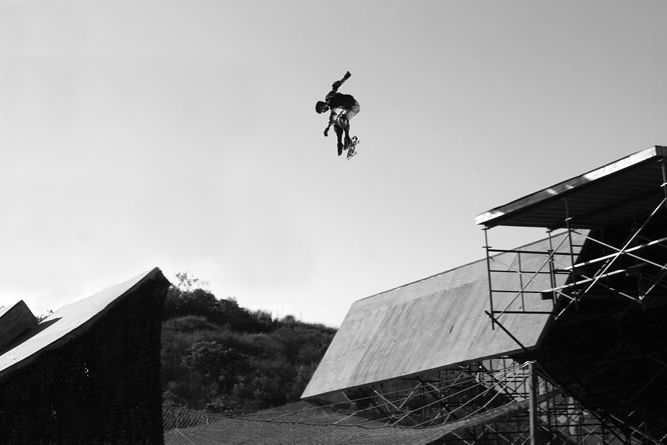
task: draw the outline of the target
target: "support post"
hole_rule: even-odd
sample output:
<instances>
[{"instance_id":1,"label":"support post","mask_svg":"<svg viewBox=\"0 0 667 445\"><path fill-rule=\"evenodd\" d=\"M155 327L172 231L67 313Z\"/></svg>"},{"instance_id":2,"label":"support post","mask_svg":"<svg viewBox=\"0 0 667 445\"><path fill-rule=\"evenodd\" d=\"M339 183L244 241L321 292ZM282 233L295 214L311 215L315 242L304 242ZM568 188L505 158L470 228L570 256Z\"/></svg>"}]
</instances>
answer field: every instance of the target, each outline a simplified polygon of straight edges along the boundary
<instances>
[{"instance_id":1,"label":"support post","mask_svg":"<svg viewBox=\"0 0 667 445\"><path fill-rule=\"evenodd\" d=\"M557 293L553 290L556 286L555 272L554 259L554 250L552 236L552 230L547 230L549 246L548 255L548 262L550 278L550 282L552 291L552 309L555 310L557 303Z\"/></svg>"},{"instance_id":2,"label":"support post","mask_svg":"<svg viewBox=\"0 0 667 445\"><path fill-rule=\"evenodd\" d=\"M537 435L538 431L537 394L538 390L538 382L537 380L534 366L535 362L530 362L528 367L529 375L528 379L529 399L529 414L530 436L530 445L538 445L538 439Z\"/></svg>"},{"instance_id":3,"label":"support post","mask_svg":"<svg viewBox=\"0 0 667 445\"><path fill-rule=\"evenodd\" d=\"M517 253L518 268L519 278L519 284L521 291L521 311L525 311L525 301L523 289L524 289L523 276L522 264L521 259L521 253L519 250Z\"/></svg>"},{"instance_id":4,"label":"support post","mask_svg":"<svg viewBox=\"0 0 667 445\"><path fill-rule=\"evenodd\" d=\"M565 218L568 240L569 245L570 263L572 276L571 277L571 282L576 283L577 279L575 267L575 258L573 246L572 231L571 224L572 218L570 215L568 200L565 198L565 202L566 220ZM576 296L578 294L578 290L575 285L573 292Z\"/></svg>"},{"instance_id":5,"label":"support post","mask_svg":"<svg viewBox=\"0 0 667 445\"><path fill-rule=\"evenodd\" d=\"M662 176L662 183L661 187L662 187L664 195L666 199L665 204L666 209L667 207L667 166L664 158L661 158L660 160Z\"/></svg>"},{"instance_id":6,"label":"support post","mask_svg":"<svg viewBox=\"0 0 667 445\"><path fill-rule=\"evenodd\" d=\"M493 316L494 312L493 299L493 294L491 278L491 267L490 262L489 251L490 247L488 241L488 228L486 227L482 230L484 231L485 245L487 269L488 282L489 290L489 305L491 317L491 326L493 331L495 328L495 319Z\"/></svg>"}]
</instances>

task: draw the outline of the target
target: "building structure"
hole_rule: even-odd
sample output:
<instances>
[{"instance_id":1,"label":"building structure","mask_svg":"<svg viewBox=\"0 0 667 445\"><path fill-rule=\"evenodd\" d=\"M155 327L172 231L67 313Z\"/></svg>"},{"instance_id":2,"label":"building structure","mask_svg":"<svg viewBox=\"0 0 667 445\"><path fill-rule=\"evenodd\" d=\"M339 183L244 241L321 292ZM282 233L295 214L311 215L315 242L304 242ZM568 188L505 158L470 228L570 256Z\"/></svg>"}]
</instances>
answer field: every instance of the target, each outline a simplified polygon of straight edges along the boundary
<instances>
[{"instance_id":1,"label":"building structure","mask_svg":"<svg viewBox=\"0 0 667 445\"><path fill-rule=\"evenodd\" d=\"M662 333L667 323L667 174L664 147L652 147L478 215L476 222L483 226L487 256L482 260L354 303L303 395L306 400L348 398L353 412L372 404L373 417L394 425L429 427L466 418L470 424L441 438L442 443L661 443L667 436L667 338ZM489 246L490 229L499 226L542 227L548 232L545 239L518 248L500 249ZM480 423L473 420L505 406L513 414Z\"/></svg>"},{"instance_id":2,"label":"building structure","mask_svg":"<svg viewBox=\"0 0 667 445\"><path fill-rule=\"evenodd\" d=\"M551 233L560 232L567 250L581 250L577 257L544 252L548 265L539 272L551 275L562 274L569 276L566 285L554 285L544 293L555 304L548 331L535 358L549 375L585 406L614 418L627 431L633 431L647 442L662 441L667 434L667 341L662 333L667 325L667 183L666 147L657 146L636 153L584 174L536 192L480 215L476 220L488 230L500 225L523 227L543 227ZM495 302L497 286L494 273L490 273L489 301ZM504 314L496 307L492 309L494 322L503 324ZM586 233L583 245L575 237ZM489 258L496 250L486 247ZM522 270L519 274L528 281L528 274ZM516 285L516 293L522 294L521 285ZM521 254L519 248L510 254Z\"/></svg>"},{"instance_id":3,"label":"building structure","mask_svg":"<svg viewBox=\"0 0 667 445\"><path fill-rule=\"evenodd\" d=\"M0 434L0 444L87 443L118 443L163 444L161 402L160 355L161 310L169 283L157 268L134 278L64 307L38 322L23 303L0 311ZM9 319L10 312L16 314Z\"/></svg>"}]
</instances>

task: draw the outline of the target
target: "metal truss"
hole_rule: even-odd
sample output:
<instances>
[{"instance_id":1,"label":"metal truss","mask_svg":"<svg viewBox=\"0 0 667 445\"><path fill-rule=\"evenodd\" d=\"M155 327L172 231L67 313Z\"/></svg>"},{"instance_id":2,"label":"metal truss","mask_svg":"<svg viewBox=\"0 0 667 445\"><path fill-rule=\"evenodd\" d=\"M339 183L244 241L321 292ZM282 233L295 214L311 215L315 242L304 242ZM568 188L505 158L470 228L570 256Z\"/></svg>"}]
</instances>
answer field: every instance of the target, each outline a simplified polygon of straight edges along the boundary
<instances>
[{"instance_id":1,"label":"metal truss","mask_svg":"<svg viewBox=\"0 0 667 445\"><path fill-rule=\"evenodd\" d=\"M169 443L212 443L214 438L225 441L227 434L245 428L249 430L271 423L273 433L287 427L290 432L299 425L324 428L338 425L346 431L355 426L354 434L363 434L371 439L376 431L378 436L386 438L388 434L403 434L407 443L484 445L489 444L530 445L591 444L633 445L663 443L642 430L641 426L628 425L614 417L587 409L572 395L555 383L539 365L531 361L520 363L508 357L499 357L345 391L342 395L347 401L338 399L330 404L299 407L292 411L278 410L232 416L221 413L199 412L172 407L164 407L164 428L168 431ZM336 437L336 430L329 429L327 433Z\"/></svg>"},{"instance_id":2,"label":"metal truss","mask_svg":"<svg viewBox=\"0 0 667 445\"><path fill-rule=\"evenodd\" d=\"M567 281L576 265L576 258L583 245L584 235L571 230L555 232L548 230L546 241L532 246L514 249L497 249L489 246L488 229L484 229L487 267L489 287L489 314L493 329L499 322L502 329L502 317L507 314L534 314L551 315L555 310L558 299L562 297L570 301L575 299L559 284ZM536 300L551 299L551 305L536 304ZM526 267L527 262L531 265Z\"/></svg>"},{"instance_id":3,"label":"metal truss","mask_svg":"<svg viewBox=\"0 0 667 445\"><path fill-rule=\"evenodd\" d=\"M484 234L489 286L489 313L493 328L504 314L521 313L545 313L543 309L535 311L525 302L539 294L553 302L552 311L557 319L573 307L578 308L580 301L590 295L596 293L612 294L642 306L646 299L667 288L667 200L667 163L661 159L662 182L658 185L663 199L657 199L648 216L628 222L626 234L615 233L611 240L605 240L603 228L587 230L574 229L575 222L571 216L567 199L563 198L563 217L559 232L547 231L548 244L542 243L543 248L494 249L489 245L488 228L484 228ZM634 290L614 285L614 281L625 276L637 276L638 285ZM498 279L499 275L513 274L518 279L508 288L499 288L497 282L507 283L506 279ZM585 244L597 254L593 257L582 261L580 253ZM535 258L539 258L538 267L532 269L523 267L527 255L535 265ZM514 295L509 301L505 298L501 307L496 302L499 296L508 293Z\"/></svg>"},{"instance_id":4,"label":"metal truss","mask_svg":"<svg viewBox=\"0 0 667 445\"><path fill-rule=\"evenodd\" d=\"M437 443L490 444L629 444L660 443L660 441L618 420L600 413L587 410L574 398L553 382L535 362L518 363L507 357L475 362L462 366L364 387L346 393L349 403L357 408L350 411L348 418L369 418L374 422L383 421L386 426L397 426L420 428L452 426Z\"/></svg>"},{"instance_id":5,"label":"metal truss","mask_svg":"<svg viewBox=\"0 0 667 445\"><path fill-rule=\"evenodd\" d=\"M667 368L663 345L658 338L664 333L660 328L667 303L667 164L661 160L662 183L653 203L629 222L602 227L582 227L570 216L567 198L562 198L563 207L562 221L557 229L549 230L544 240L516 249L496 249L490 246L488 228L484 232L489 289L489 315L492 328L498 327L513 339L528 353L504 320L519 315L534 316L543 315L549 319L551 327L559 326L558 338L550 343L551 347L578 347L577 354L593 354L587 364L585 355L566 362L578 367L570 371L570 382L579 381L582 389L576 393L588 402L604 399L629 409L621 419L602 412L587 411L570 396L553 399L539 405L540 428L545 427L552 433L572 436L566 442L543 439L534 443L662 443L667 437L649 437L648 431L660 435L664 425L630 419L634 414L632 402L645 403L647 392L663 387ZM626 334L608 326L624 326L626 319L629 326L641 322L657 332L629 329L633 332L641 332L641 338ZM615 343L606 343L609 349L603 354L595 351L593 331L597 335L614 334ZM621 374L626 370L632 374L618 379L613 390L607 392L595 383L598 379ZM554 363L548 352L536 355L524 354L525 357L540 357L552 370ZM493 428L486 426L477 428L476 432L486 438ZM530 437L535 440L541 436L539 427ZM545 385L555 385L554 380L544 377ZM594 320L607 331L589 323ZM578 334L567 334L575 326ZM644 204L648 196L642 196ZM634 377L635 371L641 380Z\"/></svg>"},{"instance_id":6,"label":"metal truss","mask_svg":"<svg viewBox=\"0 0 667 445\"><path fill-rule=\"evenodd\" d=\"M646 218L632 227L623 239L617 234L612 241L605 241L600 232L570 228L568 216L564 218L565 228L557 232L548 231L546 249L494 249L489 245L487 230L485 228L485 246L487 257L489 289L489 313L493 327L502 321L504 314L553 314L556 320L573 308L578 308L583 299L591 295L615 296L643 307L647 299L667 290L667 227L655 227L667 218L667 198L662 198ZM550 311L532 309L530 301L540 297L550 299L553 305ZM497 279L500 274L511 274L517 278L509 288L499 288L498 282L507 283L507 280ZM593 258L582 260L580 255L584 242L588 249L598 254ZM526 269L523 265L527 256L539 260L538 268ZM502 306L498 304L499 295L511 294L511 298L504 297ZM628 276L636 280L632 287L627 286Z\"/></svg>"}]
</instances>

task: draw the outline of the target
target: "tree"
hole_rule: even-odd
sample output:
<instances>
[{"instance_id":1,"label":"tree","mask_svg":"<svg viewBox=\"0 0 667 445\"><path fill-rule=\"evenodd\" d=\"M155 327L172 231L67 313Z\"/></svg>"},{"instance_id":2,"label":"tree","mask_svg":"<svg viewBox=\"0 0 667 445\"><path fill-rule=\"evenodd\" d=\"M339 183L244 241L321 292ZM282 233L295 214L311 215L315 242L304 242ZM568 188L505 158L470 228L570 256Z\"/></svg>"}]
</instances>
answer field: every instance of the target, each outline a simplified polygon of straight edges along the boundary
<instances>
[{"instance_id":1,"label":"tree","mask_svg":"<svg viewBox=\"0 0 667 445\"><path fill-rule=\"evenodd\" d=\"M335 329L320 325L301 322L290 315L276 320L267 311L251 311L240 306L235 298L219 299L210 291L197 287L199 280L185 273L177 275L180 284L170 287L165 304L162 335L162 379L166 403L198 409L205 408L220 411L247 411L263 409L298 400L335 333Z\"/></svg>"}]
</instances>

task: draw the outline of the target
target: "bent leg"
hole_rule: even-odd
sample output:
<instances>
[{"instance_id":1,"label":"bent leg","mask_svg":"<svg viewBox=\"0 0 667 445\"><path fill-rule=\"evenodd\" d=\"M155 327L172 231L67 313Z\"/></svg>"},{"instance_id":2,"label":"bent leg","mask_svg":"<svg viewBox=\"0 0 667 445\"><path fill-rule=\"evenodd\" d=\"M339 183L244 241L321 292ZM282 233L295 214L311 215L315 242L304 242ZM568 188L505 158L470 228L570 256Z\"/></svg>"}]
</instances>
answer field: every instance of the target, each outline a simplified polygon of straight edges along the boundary
<instances>
[{"instance_id":1,"label":"bent leg","mask_svg":"<svg viewBox=\"0 0 667 445\"><path fill-rule=\"evenodd\" d=\"M350 138L349 133L350 120L360 112L360 107L359 103L355 101L354 105L346 112L345 117L346 127L345 125L346 140L346 144L350 144L351 142Z\"/></svg>"},{"instance_id":2,"label":"bent leg","mask_svg":"<svg viewBox=\"0 0 667 445\"><path fill-rule=\"evenodd\" d=\"M344 115L340 117L340 119L341 125L344 131L345 137L345 146L350 145L351 141L349 133L349 119L347 115Z\"/></svg>"}]
</instances>

